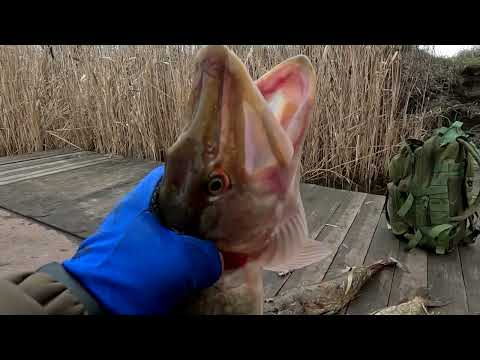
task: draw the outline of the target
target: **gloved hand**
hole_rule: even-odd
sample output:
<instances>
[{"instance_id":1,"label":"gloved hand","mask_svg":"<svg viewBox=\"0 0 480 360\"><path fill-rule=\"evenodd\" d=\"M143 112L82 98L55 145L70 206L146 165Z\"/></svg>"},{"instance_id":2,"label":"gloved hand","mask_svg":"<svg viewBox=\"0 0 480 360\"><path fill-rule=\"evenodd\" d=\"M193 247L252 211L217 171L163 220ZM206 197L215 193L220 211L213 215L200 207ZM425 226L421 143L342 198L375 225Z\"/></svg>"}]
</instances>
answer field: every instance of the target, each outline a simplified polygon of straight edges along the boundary
<instances>
[{"instance_id":1,"label":"gloved hand","mask_svg":"<svg viewBox=\"0 0 480 360\"><path fill-rule=\"evenodd\" d=\"M95 234L88 238L82 243L74 257L63 263L64 268L101 303L106 310L116 314L140 315L145 314L167 314L181 301L198 290L209 287L219 279L222 271L222 262L221 255L212 242L177 234L163 227L149 210L150 200L155 187L164 174L164 166L155 169L140 182L135 189L126 196L107 217Z\"/></svg>"}]
</instances>

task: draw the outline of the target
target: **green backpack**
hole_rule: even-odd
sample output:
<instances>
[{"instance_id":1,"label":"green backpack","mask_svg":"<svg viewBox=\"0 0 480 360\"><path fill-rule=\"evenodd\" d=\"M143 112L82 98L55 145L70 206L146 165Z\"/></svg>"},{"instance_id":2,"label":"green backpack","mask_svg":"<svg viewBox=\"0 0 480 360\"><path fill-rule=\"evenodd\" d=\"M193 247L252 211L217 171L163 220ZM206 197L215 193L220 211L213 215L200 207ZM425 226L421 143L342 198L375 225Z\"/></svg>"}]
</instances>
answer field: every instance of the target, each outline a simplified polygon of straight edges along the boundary
<instances>
[{"instance_id":1,"label":"green backpack","mask_svg":"<svg viewBox=\"0 0 480 360\"><path fill-rule=\"evenodd\" d=\"M469 142L466 134L462 129L462 123L457 121L447 128L443 127L435 130L432 136L424 142L414 139L408 139L401 149L400 153L394 156L389 165L389 181L386 208L387 220L393 233L401 239L408 241L407 249L418 247L433 250L438 254L448 253L457 246L475 242L475 238L480 232L477 210L480 204L479 188L474 180L476 168L480 165L480 157L477 148Z\"/></svg>"}]
</instances>

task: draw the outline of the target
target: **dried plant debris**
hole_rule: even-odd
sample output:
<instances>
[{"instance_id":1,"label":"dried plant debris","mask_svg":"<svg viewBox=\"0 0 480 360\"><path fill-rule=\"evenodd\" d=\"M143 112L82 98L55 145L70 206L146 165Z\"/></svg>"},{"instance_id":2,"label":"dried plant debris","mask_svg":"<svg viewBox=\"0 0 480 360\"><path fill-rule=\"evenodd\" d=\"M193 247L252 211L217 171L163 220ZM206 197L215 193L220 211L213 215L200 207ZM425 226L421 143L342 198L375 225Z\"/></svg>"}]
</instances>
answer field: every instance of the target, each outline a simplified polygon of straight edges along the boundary
<instances>
[{"instance_id":1,"label":"dried plant debris","mask_svg":"<svg viewBox=\"0 0 480 360\"><path fill-rule=\"evenodd\" d=\"M357 297L359 292L368 280L385 268L391 266L397 266L405 271L409 270L397 260L391 257L376 262L368 266L356 266L349 269L333 279L312 285L298 287L287 291L279 296L273 298L267 299L264 305L264 313L270 315L329 315L337 313L350 303L353 299Z\"/></svg>"},{"instance_id":2,"label":"dried plant debris","mask_svg":"<svg viewBox=\"0 0 480 360\"><path fill-rule=\"evenodd\" d=\"M388 307L375 311L370 315L434 315L434 313L428 311L428 308L433 308L442 307L447 305L451 302L449 301L432 300L429 294L428 289L420 288L410 300L406 300L397 305Z\"/></svg>"}]
</instances>

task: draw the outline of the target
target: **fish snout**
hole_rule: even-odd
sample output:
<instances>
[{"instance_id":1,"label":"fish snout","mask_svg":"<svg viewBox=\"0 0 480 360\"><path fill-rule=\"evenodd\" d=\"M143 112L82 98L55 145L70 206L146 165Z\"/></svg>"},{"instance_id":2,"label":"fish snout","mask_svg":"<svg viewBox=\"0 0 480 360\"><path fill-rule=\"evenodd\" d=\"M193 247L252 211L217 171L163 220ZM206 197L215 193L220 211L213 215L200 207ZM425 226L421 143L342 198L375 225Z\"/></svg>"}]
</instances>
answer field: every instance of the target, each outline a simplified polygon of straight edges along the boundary
<instances>
[{"instance_id":1,"label":"fish snout","mask_svg":"<svg viewBox=\"0 0 480 360\"><path fill-rule=\"evenodd\" d=\"M179 233L191 234L196 232L195 219L195 213L192 208L186 205L176 196L170 196L164 192L160 192L155 199L152 207L155 214L162 225Z\"/></svg>"}]
</instances>

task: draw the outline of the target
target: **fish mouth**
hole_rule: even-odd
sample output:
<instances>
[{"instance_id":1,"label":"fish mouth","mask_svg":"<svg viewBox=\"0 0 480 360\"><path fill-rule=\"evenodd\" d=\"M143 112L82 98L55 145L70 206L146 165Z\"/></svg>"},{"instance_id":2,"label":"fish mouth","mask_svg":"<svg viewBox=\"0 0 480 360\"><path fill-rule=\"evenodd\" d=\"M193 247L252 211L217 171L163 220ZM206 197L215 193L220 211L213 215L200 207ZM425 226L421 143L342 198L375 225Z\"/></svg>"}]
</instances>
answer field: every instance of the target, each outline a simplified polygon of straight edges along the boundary
<instances>
[{"instance_id":1,"label":"fish mouth","mask_svg":"<svg viewBox=\"0 0 480 360\"><path fill-rule=\"evenodd\" d=\"M293 159L300 151L309 121L308 116L313 105L315 86L313 67L308 58L302 55L293 57L275 67L256 81L252 79L245 65L238 56L225 46L214 45L201 48L197 55L195 63L195 80L188 107L188 113L192 121L186 128L187 138L197 138L203 145L204 156L212 158L226 157L226 153L235 158L234 164L247 175L252 176L270 166L288 167Z\"/></svg>"}]
</instances>

